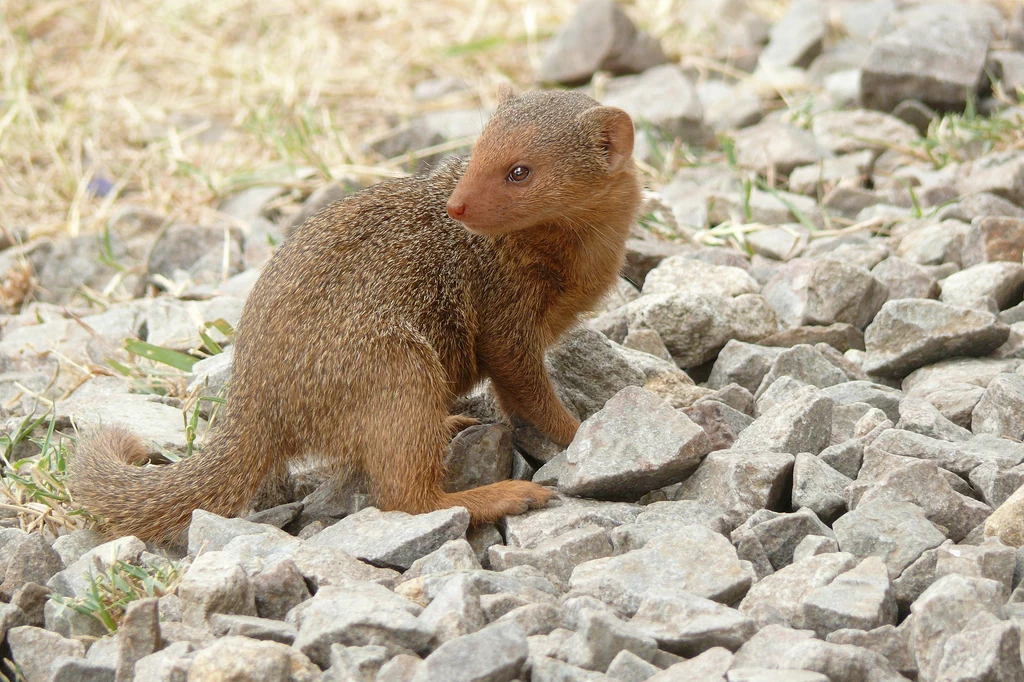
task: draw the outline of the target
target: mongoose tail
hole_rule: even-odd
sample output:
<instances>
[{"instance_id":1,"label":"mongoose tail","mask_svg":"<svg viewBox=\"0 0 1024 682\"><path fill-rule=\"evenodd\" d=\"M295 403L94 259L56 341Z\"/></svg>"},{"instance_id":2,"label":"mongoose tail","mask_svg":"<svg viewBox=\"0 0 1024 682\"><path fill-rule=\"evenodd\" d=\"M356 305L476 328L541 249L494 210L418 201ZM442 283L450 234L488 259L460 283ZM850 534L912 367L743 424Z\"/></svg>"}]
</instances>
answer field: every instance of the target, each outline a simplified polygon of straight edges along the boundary
<instances>
[{"instance_id":1,"label":"mongoose tail","mask_svg":"<svg viewBox=\"0 0 1024 682\"><path fill-rule=\"evenodd\" d=\"M113 537L132 535L144 540L172 544L180 542L194 510L203 509L222 516L233 516L245 510L247 504L264 483L273 460L269 457L247 457L244 449L252 446L245 434L231 434L229 428L218 429L202 451L171 465L141 467L148 459L146 448L139 437L122 425L102 427L79 443L69 463L71 490L75 502L100 517L103 531ZM231 480L231 486L223 486L222 480Z\"/></svg>"}]
</instances>

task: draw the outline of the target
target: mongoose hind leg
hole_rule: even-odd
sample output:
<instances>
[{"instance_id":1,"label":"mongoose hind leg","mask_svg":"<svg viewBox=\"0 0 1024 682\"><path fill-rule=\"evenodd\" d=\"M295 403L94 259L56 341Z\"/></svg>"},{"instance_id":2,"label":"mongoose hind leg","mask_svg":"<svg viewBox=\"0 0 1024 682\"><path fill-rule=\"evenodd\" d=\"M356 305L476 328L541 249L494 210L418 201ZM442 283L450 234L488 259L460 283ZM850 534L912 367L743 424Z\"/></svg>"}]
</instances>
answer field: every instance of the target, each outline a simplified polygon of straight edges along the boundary
<instances>
[{"instance_id":1,"label":"mongoose hind leg","mask_svg":"<svg viewBox=\"0 0 1024 682\"><path fill-rule=\"evenodd\" d=\"M453 437L463 430L481 423L478 419L462 415L450 415L445 419L445 424L448 429L451 436Z\"/></svg>"},{"instance_id":2,"label":"mongoose hind leg","mask_svg":"<svg viewBox=\"0 0 1024 682\"><path fill-rule=\"evenodd\" d=\"M552 492L536 484L524 481L505 481L457 493L446 493L443 489L445 474L444 459L451 436L452 417L448 413L450 400L444 389L444 372L433 350L415 342L406 346L408 353L391 352L388 371L379 375L387 381L376 394L381 403L365 414L362 468L368 477L381 509L420 513L458 506L466 507L474 524L484 523L546 504Z\"/></svg>"},{"instance_id":3,"label":"mongoose hind leg","mask_svg":"<svg viewBox=\"0 0 1024 682\"><path fill-rule=\"evenodd\" d=\"M368 457L364 467L377 497L378 505L381 509L420 513L459 506L467 508L474 524L487 523L545 505L553 494L548 489L528 481L508 480L456 493L444 493L444 458L450 437L449 424L444 415L435 413L432 418L424 414L398 428L392 427L378 454Z\"/></svg>"}]
</instances>

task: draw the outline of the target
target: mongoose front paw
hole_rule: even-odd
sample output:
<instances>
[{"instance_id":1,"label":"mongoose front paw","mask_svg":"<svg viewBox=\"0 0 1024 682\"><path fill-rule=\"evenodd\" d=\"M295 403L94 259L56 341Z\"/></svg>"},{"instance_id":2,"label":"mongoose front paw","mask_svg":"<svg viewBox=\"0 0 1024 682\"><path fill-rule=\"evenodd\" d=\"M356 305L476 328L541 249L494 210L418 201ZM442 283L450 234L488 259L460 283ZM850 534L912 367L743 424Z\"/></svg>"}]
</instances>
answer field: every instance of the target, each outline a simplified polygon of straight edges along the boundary
<instances>
[{"instance_id":1,"label":"mongoose front paw","mask_svg":"<svg viewBox=\"0 0 1024 682\"><path fill-rule=\"evenodd\" d=\"M553 491L530 481L510 481L500 483L502 499L496 501L496 506L500 508L498 516L519 515L531 509L543 507L547 504L553 495Z\"/></svg>"}]
</instances>

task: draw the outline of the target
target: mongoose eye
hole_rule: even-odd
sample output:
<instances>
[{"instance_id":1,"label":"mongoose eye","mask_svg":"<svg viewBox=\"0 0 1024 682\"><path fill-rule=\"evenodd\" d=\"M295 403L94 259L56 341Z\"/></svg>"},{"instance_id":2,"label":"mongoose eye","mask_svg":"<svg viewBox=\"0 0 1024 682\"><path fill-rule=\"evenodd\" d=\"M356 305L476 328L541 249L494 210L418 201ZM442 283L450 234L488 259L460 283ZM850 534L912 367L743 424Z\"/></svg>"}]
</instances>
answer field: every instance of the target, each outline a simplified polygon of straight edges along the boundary
<instances>
[{"instance_id":1,"label":"mongoose eye","mask_svg":"<svg viewBox=\"0 0 1024 682\"><path fill-rule=\"evenodd\" d=\"M524 181L530 174L529 168L522 166L516 166L508 173L508 180L516 183Z\"/></svg>"}]
</instances>

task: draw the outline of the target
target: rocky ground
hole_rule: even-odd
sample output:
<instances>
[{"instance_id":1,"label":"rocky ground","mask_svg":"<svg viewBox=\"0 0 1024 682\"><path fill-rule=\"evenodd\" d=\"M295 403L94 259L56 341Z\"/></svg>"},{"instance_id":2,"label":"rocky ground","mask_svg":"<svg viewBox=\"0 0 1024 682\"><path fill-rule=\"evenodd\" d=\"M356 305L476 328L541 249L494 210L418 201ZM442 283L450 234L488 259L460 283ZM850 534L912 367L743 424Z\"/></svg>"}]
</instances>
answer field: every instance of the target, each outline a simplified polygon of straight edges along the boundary
<instances>
[{"instance_id":1,"label":"rocky ground","mask_svg":"<svg viewBox=\"0 0 1024 682\"><path fill-rule=\"evenodd\" d=\"M144 436L155 454L174 460L201 442L230 378L232 328L262 263L305 215L357 188L352 180L327 185L297 205L281 185L245 190L220 205L228 225L184 225L138 206L124 205L101 237L33 241L0 251L5 300L16 309L2 320L0 394L9 421L0 540L0 631L6 676L31 682L93 680L411 681L836 682L1023 680L1024 560L1024 112L1014 92L1024 84L1024 11L1007 17L994 5L948 2L797 0L773 26L738 2L713 4L722 33L720 68L707 73L681 68L609 1L591 0L549 45L537 79L585 89L632 114L639 125L636 156L652 179L644 215L631 240L624 277L602 309L549 353L549 369L564 403L584 421L575 441L562 452L525 423L504 424L485 385L456 407L487 422L459 433L450 447L451 490L511 477L530 478L560 491L550 507L475 530L461 508L417 516L378 512L356 482L325 481L315 468L295 472L293 498L234 520L196 511L185 547L167 554L130 537L106 542L73 507L63 487L63 462L76 429L122 420ZM373 143L381 155L423 166L479 126L479 111L440 111L413 120ZM430 100L461 85L428 80L417 95Z\"/></svg>"}]
</instances>

